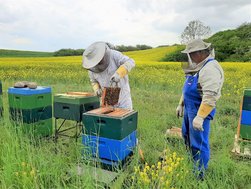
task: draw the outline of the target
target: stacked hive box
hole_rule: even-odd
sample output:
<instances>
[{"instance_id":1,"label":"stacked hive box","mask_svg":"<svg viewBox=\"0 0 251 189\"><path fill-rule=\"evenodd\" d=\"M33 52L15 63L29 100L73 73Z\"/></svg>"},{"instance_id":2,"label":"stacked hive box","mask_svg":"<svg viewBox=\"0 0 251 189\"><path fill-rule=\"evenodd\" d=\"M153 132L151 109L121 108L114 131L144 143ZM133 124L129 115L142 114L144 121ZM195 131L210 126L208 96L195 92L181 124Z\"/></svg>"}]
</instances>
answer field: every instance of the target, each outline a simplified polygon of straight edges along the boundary
<instances>
[{"instance_id":1,"label":"stacked hive box","mask_svg":"<svg viewBox=\"0 0 251 189\"><path fill-rule=\"evenodd\" d=\"M35 89L23 88L16 88L10 87L8 90L9 108L10 114L10 118L16 125L20 125L21 130L35 137L44 136L48 136L52 134L52 106L51 87L42 87L40 86Z\"/></svg>"},{"instance_id":2,"label":"stacked hive box","mask_svg":"<svg viewBox=\"0 0 251 189\"><path fill-rule=\"evenodd\" d=\"M67 120L73 120L79 122L82 120L82 114L85 112L98 108L100 104L98 97L91 93L77 92L68 92L70 93L60 94L56 94L54 97L54 116L55 118L59 118Z\"/></svg>"},{"instance_id":3,"label":"stacked hive box","mask_svg":"<svg viewBox=\"0 0 251 189\"><path fill-rule=\"evenodd\" d=\"M124 161L127 156L132 153L132 152L136 146L137 118L137 112L130 110L116 108L116 109L107 107L105 108L100 108L83 114L83 123L84 125L83 130L82 143L87 147L87 151L92 157L97 158L102 162L104 162L107 164L112 164L116 162Z\"/></svg>"},{"instance_id":4,"label":"stacked hive box","mask_svg":"<svg viewBox=\"0 0 251 189\"><path fill-rule=\"evenodd\" d=\"M244 92L243 102L242 109L241 123L240 132L240 137L244 139L251 139L251 89L245 89Z\"/></svg>"},{"instance_id":5,"label":"stacked hive box","mask_svg":"<svg viewBox=\"0 0 251 189\"><path fill-rule=\"evenodd\" d=\"M0 118L4 117L3 116L3 104L2 91L2 84L0 80Z\"/></svg>"}]
</instances>

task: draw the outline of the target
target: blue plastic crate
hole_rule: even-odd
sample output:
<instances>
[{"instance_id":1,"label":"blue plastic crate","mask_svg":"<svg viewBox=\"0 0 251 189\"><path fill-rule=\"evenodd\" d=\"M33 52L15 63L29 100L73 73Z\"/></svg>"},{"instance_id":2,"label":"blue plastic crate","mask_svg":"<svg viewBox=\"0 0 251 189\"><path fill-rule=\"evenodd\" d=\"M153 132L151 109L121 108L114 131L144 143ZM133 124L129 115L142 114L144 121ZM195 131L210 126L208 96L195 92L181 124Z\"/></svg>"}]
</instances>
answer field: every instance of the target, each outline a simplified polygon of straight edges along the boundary
<instances>
[{"instance_id":1,"label":"blue plastic crate","mask_svg":"<svg viewBox=\"0 0 251 189\"><path fill-rule=\"evenodd\" d=\"M11 94L29 95L42 94L52 93L51 92L51 87L45 87L39 86L35 89L25 88L17 88L11 87L8 89L8 93Z\"/></svg>"},{"instance_id":2,"label":"blue plastic crate","mask_svg":"<svg viewBox=\"0 0 251 189\"><path fill-rule=\"evenodd\" d=\"M251 125L251 111L242 110L241 124L246 125Z\"/></svg>"},{"instance_id":3,"label":"blue plastic crate","mask_svg":"<svg viewBox=\"0 0 251 189\"><path fill-rule=\"evenodd\" d=\"M89 135L83 135L82 138L82 142L87 148L85 152L83 153L87 152L89 156L90 155L94 157L108 160L113 161L121 161L123 160L133 151L136 146L136 138L137 132L135 131L123 139L121 140L108 139L108 138L101 137Z\"/></svg>"}]
</instances>

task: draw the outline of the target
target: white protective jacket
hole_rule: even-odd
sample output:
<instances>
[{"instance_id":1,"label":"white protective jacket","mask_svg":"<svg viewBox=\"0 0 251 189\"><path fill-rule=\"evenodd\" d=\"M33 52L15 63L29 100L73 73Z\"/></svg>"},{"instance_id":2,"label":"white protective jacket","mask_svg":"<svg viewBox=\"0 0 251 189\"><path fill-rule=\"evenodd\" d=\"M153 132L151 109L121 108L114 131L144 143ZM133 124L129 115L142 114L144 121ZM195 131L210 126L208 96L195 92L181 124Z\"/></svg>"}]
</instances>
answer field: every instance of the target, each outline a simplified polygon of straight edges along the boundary
<instances>
[{"instance_id":1,"label":"white protective jacket","mask_svg":"<svg viewBox=\"0 0 251 189\"><path fill-rule=\"evenodd\" d=\"M88 71L90 79L92 83L98 82L103 91L104 87L110 87L110 80L113 75L116 71L123 64L128 71L129 72L134 66L135 68L135 64L134 60L125 55L124 56L121 52L111 49L110 50L110 58L108 67L102 72L98 73L93 73L95 72ZM121 88L119 100L117 107L122 108L131 109L133 108L132 103L132 101L130 91L129 80L128 75L127 75L122 78L121 78L119 84L118 82L118 87L120 87Z\"/></svg>"}]
</instances>

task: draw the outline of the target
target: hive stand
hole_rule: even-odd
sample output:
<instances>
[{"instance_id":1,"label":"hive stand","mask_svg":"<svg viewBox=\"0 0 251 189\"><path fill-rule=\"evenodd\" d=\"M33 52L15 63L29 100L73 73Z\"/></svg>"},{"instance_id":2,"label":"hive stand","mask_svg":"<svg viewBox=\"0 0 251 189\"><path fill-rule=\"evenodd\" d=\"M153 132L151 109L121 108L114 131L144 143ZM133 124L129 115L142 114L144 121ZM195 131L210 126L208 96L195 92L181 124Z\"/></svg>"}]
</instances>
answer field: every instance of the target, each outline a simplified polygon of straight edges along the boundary
<instances>
[{"instance_id":1,"label":"hive stand","mask_svg":"<svg viewBox=\"0 0 251 189\"><path fill-rule=\"evenodd\" d=\"M55 141L57 141L58 137L61 136L75 138L77 142L77 138L81 135L82 129L82 114L85 112L98 108L100 105L99 98L93 94L92 93L84 92L69 92L61 94L56 94L54 97L54 106L55 128ZM66 125L67 120L75 121L75 125L71 127L68 127L63 129ZM70 130L72 130L75 129L75 133L74 135L70 135ZM63 121L59 124L59 120Z\"/></svg>"}]
</instances>

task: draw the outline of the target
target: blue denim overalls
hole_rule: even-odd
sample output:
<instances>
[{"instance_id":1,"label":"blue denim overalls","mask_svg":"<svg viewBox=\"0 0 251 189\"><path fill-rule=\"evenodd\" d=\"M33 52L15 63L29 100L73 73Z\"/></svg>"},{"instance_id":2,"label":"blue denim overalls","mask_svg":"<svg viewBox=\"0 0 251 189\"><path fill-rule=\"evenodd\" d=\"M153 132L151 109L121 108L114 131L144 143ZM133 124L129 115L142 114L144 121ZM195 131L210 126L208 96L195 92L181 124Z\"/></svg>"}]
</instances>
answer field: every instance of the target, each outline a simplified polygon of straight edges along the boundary
<instances>
[{"instance_id":1,"label":"blue denim overalls","mask_svg":"<svg viewBox=\"0 0 251 189\"><path fill-rule=\"evenodd\" d=\"M204 121L203 126L204 131L198 131L193 128L193 120L197 114L199 108L202 101L202 98L197 89L198 85L199 71L195 75L191 76L186 76L186 80L183 88L184 102L184 117L182 125L182 134L184 139L187 146L191 151L193 158L195 167L200 173L203 178L204 169L208 169L208 162L210 158L209 136L210 126L210 122L213 118L215 113L215 109L208 115ZM208 63L214 59L209 59L204 65L203 67Z\"/></svg>"}]
</instances>

